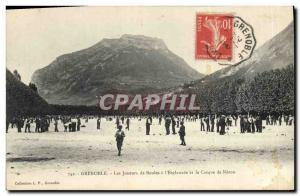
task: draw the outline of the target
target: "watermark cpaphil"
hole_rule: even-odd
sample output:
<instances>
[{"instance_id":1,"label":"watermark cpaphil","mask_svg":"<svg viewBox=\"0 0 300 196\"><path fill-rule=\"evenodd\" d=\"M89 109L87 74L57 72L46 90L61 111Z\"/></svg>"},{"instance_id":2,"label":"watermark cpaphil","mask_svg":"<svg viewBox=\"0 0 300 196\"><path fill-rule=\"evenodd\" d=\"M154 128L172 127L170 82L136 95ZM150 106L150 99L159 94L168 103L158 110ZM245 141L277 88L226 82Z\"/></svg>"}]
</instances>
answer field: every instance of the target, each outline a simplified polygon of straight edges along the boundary
<instances>
[{"instance_id":1,"label":"watermark cpaphil","mask_svg":"<svg viewBox=\"0 0 300 196\"><path fill-rule=\"evenodd\" d=\"M199 111L200 107L196 105L196 94L177 94L169 93L167 94L149 94L145 95L139 94L105 94L97 97L97 105L101 110L108 111L150 111L148 110L155 111Z\"/></svg>"}]
</instances>

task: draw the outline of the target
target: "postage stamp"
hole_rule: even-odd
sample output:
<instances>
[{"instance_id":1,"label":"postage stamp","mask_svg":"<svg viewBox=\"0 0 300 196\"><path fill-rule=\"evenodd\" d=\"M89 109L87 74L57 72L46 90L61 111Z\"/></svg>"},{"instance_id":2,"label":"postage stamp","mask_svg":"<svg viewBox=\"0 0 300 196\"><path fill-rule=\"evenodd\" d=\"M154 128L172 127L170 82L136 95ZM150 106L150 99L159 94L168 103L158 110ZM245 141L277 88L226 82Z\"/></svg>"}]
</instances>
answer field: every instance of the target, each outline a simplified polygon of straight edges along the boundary
<instances>
[{"instance_id":1,"label":"postage stamp","mask_svg":"<svg viewBox=\"0 0 300 196\"><path fill-rule=\"evenodd\" d=\"M232 48L233 26L233 18L231 15L211 14L197 14L196 19L196 58L199 59L214 59L212 60L223 59L230 60L232 57Z\"/></svg>"},{"instance_id":2,"label":"postage stamp","mask_svg":"<svg viewBox=\"0 0 300 196\"><path fill-rule=\"evenodd\" d=\"M230 14L207 14L197 13L196 18L196 37L195 58L205 60L212 60L217 61L219 65L237 65L250 58L255 47L256 41L253 28L241 18L237 16Z\"/></svg>"}]
</instances>

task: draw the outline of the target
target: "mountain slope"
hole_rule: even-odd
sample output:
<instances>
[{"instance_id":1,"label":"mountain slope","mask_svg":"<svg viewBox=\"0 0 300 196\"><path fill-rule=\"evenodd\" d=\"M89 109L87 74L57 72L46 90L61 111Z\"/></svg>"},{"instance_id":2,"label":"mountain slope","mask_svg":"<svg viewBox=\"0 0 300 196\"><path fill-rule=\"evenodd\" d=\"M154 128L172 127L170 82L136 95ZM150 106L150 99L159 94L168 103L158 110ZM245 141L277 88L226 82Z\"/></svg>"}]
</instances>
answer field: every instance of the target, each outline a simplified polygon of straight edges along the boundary
<instances>
[{"instance_id":1,"label":"mountain slope","mask_svg":"<svg viewBox=\"0 0 300 196\"><path fill-rule=\"evenodd\" d=\"M210 81L222 78L229 77L240 77L251 78L257 74L262 72L285 67L289 65L294 64L294 31L293 22L286 27L286 28L264 44L260 47L254 51L252 57L248 60L237 66L232 66L225 68L205 77L202 81Z\"/></svg>"},{"instance_id":2,"label":"mountain slope","mask_svg":"<svg viewBox=\"0 0 300 196\"><path fill-rule=\"evenodd\" d=\"M185 61L170 51L162 40L154 38L138 35L124 35L119 39L104 39L98 43L91 47L77 52L60 56L48 66L36 71L33 75L32 82L36 84L39 90L40 95L46 99L49 103L57 104L76 105L91 105L95 104L95 96L107 93L141 93L155 91L179 85L196 79L200 79L203 75L199 73L187 65Z\"/></svg>"},{"instance_id":3,"label":"mountain slope","mask_svg":"<svg viewBox=\"0 0 300 196\"><path fill-rule=\"evenodd\" d=\"M27 86L15 78L12 73L8 70L6 70L6 104L7 118L16 117L14 116L23 115L28 115L45 114L49 113L51 109L47 102L43 99L35 92Z\"/></svg>"},{"instance_id":4,"label":"mountain slope","mask_svg":"<svg viewBox=\"0 0 300 196\"><path fill-rule=\"evenodd\" d=\"M225 68L219 71L186 85L181 89L181 93L193 93L197 95L196 103L200 106L200 112L209 113L232 114L238 112L238 113L259 112L263 114L272 113L279 113L294 114L294 100L295 102L294 92L295 83L294 76L295 71L294 62L294 37L293 24L290 24L281 32L268 41L259 48L255 50L253 56L247 61L239 65Z\"/></svg>"}]
</instances>

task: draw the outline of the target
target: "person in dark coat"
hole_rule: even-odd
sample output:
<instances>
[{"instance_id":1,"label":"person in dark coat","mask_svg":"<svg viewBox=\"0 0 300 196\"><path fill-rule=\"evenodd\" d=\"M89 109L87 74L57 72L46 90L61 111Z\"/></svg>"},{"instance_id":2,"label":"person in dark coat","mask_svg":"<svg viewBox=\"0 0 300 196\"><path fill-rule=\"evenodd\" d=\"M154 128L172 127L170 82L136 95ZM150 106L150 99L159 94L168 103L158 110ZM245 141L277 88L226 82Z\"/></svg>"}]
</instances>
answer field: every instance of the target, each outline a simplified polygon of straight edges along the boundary
<instances>
[{"instance_id":1,"label":"person in dark coat","mask_svg":"<svg viewBox=\"0 0 300 196\"><path fill-rule=\"evenodd\" d=\"M22 130L21 129L24 125L24 123L22 119L21 118L17 118L16 122L18 131L18 133L21 133Z\"/></svg>"},{"instance_id":2,"label":"person in dark coat","mask_svg":"<svg viewBox=\"0 0 300 196\"><path fill-rule=\"evenodd\" d=\"M149 116L146 120L146 135L149 135L150 133L151 120Z\"/></svg>"},{"instance_id":3,"label":"person in dark coat","mask_svg":"<svg viewBox=\"0 0 300 196\"><path fill-rule=\"evenodd\" d=\"M226 120L224 115L222 115L220 119L219 124L220 128L221 128L219 133L221 134L219 135L224 135L225 133Z\"/></svg>"},{"instance_id":4,"label":"person in dark coat","mask_svg":"<svg viewBox=\"0 0 300 196\"><path fill-rule=\"evenodd\" d=\"M72 132L72 123L70 121L68 125L69 131L70 132Z\"/></svg>"},{"instance_id":5,"label":"person in dark coat","mask_svg":"<svg viewBox=\"0 0 300 196\"><path fill-rule=\"evenodd\" d=\"M116 126L119 127L120 123L119 117L117 117L116 120Z\"/></svg>"},{"instance_id":6,"label":"person in dark coat","mask_svg":"<svg viewBox=\"0 0 300 196\"><path fill-rule=\"evenodd\" d=\"M98 117L97 122L97 130L101 129L100 128L101 123L101 119L102 118Z\"/></svg>"},{"instance_id":7,"label":"person in dark coat","mask_svg":"<svg viewBox=\"0 0 300 196\"><path fill-rule=\"evenodd\" d=\"M250 123L249 121L251 129L251 133L255 133L255 118L251 116L250 119Z\"/></svg>"},{"instance_id":8,"label":"person in dark coat","mask_svg":"<svg viewBox=\"0 0 300 196\"><path fill-rule=\"evenodd\" d=\"M213 116L212 115L211 122L211 132L214 132L215 121L215 117Z\"/></svg>"},{"instance_id":9,"label":"person in dark coat","mask_svg":"<svg viewBox=\"0 0 300 196\"><path fill-rule=\"evenodd\" d=\"M247 133L251 133L251 124L248 117L246 117L244 118L244 122L245 128Z\"/></svg>"},{"instance_id":10,"label":"person in dark coat","mask_svg":"<svg viewBox=\"0 0 300 196\"><path fill-rule=\"evenodd\" d=\"M257 132L261 133L262 131L262 120L260 116L258 115L256 118L255 124L256 126L256 132Z\"/></svg>"},{"instance_id":11,"label":"person in dark coat","mask_svg":"<svg viewBox=\"0 0 300 196\"><path fill-rule=\"evenodd\" d=\"M7 117L6 120L6 133L8 133L9 123L10 123Z\"/></svg>"},{"instance_id":12,"label":"person in dark coat","mask_svg":"<svg viewBox=\"0 0 300 196\"><path fill-rule=\"evenodd\" d=\"M206 131L209 132L210 132L210 122L209 117L208 115L205 119L206 127Z\"/></svg>"},{"instance_id":13,"label":"person in dark coat","mask_svg":"<svg viewBox=\"0 0 300 196\"><path fill-rule=\"evenodd\" d=\"M72 121L72 132L76 132L76 122Z\"/></svg>"},{"instance_id":14,"label":"person in dark coat","mask_svg":"<svg viewBox=\"0 0 300 196\"><path fill-rule=\"evenodd\" d=\"M25 133L26 133L28 129L29 134L31 132L30 129L30 121L31 121L28 117L25 122L26 122L25 125Z\"/></svg>"},{"instance_id":15,"label":"person in dark coat","mask_svg":"<svg viewBox=\"0 0 300 196\"><path fill-rule=\"evenodd\" d=\"M162 116L159 116L159 125L161 125L162 120Z\"/></svg>"},{"instance_id":16,"label":"person in dark coat","mask_svg":"<svg viewBox=\"0 0 300 196\"><path fill-rule=\"evenodd\" d=\"M122 130L122 126L120 125L119 124L118 129L115 135L116 141L117 142L118 156L121 156L121 151L123 143L123 142L125 135L124 131Z\"/></svg>"},{"instance_id":17,"label":"person in dark coat","mask_svg":"<svg viewBox=\"0 0 300 196\"><path fill-rule=\"evenodd\" d=\"M172 134L176 134L176 130L175 129L176 125L176 121L173 115L172 120Z\"/></svg>"},{"instance_id":18,"label":"person in dark coat","mask_svg":"<svg viewBox=\"0 0 300 196\"><path fill-rule=\"evenodd\" d=\"M81 121L79 117L77 119L77 131L80 131Z\"/></svg>"},{"instance_id":19,"label":"person in dark coat","mask_svg":"<svg viewBox=\"0 0 300 196\"><path fill-rule=\"evenodd\" d=\"M204 126L203 118L200 118L200 131L205 131Z\"/></svg>"},{"instance_id":20,"label":"person in dark coat","mask_svg":"<svg viewBox=\"0 0 300 196\"><path fill-rule=\"evenodd\" d=\"M55 119L54 124L55 128L55 132L58 132L58 121L59 120Z\"/></svg>"},{"instance_id":21,"label":"person in dark coat","mask_svg":"<svg viewBox=\"0 0 300 196\"><path fill-rule=\"evenodd\" d=\"M128 117L126 120L126 127L125 130L126 128L129 132L130 123L130 119Z\"/></svg>"},{"instance_id":22,"label":"person in dark coat","mask_svg":"<svg viewBox=\"0 0 300 196\"><path fill-rule=\"evenodd\" d=\"M169 135L170 133L170 131L171 119L168 115L165 119L165 125L166 131L166 135Z\"/></svg>"},{"instance_id":23,"label":"person in dark coat","mask_svg":"<svg viewBox=\"0 0 300 196\"><path fill-rule=\"evenodd\" d=\"M181 125L178 134L179 132L180 140L181 140L181 144L180 145L186 146L185 140L184 136L185 138L185 129L184 122L180 122L180 126Z\"/></svg>"},{"instance_id":24,"label":"person in dark coat","mask_svg":"<svg viewBox=\"0 0 300 196\"><path fill-rule=\"evenodd\" d=\"M35 132L40 132L40 118L39 117L35 119L35 125L36 123Z\"/></svg>"},{"instance_id":25,"label":"person in dark coat","mask_svg":"<svg viewBox=\"0 0 300 196\"><path fill-rule=\"evenodd\" d=\"M233 115L232 117L235 123L235 126L237 126L237 121L238 119L236 115Z\"/></svg>"},{"instance_id":26,"label":"person in dark coat","mask_svg":"<svg viewBox=\"0 0 300 196\"><path fill-rule=\"evenodd\" d=\"M219 133L220 127L219 123L220 119L220 116L217 116L216 124L217 128L217 133Z\"/></svg>"},{"instance_id":27,"label":"person in dark coat","mask_svg":"<svg viewBox=\"0 0 300 196\"><path fill-rule=\"evenodd\" d=\"M240 132L243 133L245 132L244 117L245 116L240 116Z\"/></svg>"}]
</instances>

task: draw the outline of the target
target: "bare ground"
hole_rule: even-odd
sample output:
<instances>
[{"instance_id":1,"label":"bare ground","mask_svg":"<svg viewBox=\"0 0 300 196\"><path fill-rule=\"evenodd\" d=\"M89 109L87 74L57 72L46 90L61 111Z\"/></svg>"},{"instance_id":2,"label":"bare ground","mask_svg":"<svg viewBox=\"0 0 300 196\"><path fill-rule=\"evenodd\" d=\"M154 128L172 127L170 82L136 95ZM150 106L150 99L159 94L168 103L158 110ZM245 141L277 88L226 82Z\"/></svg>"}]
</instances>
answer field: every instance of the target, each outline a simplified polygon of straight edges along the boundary
<instances>
[{"instance_id":1,"label":"bare ground","mask_svg":"<svg viewBox=\"0 0 300 196\"><path fill-rule=\"evenodd\" d=\"M114 136L115 130L115 122L102 119L100 131L96 129L96 120L92 119L86 124L83 119L81 123L87 125L78 132L64 132L61 122L59 126L60 132L55 133L52 123L49 132L43 133L17 133L17 129L10 129L7 135L7 189L14 189L143 189L293 189L294 185L294 126L266 126L262 133L248 134L239 134L239 126L230 128L224 136L213 133L200 132L199 122L186 122L186 140L187 146L181 146L178 134L166 136L163 123L158 126L158 120L154 119L151 129L151 135L145 136L145 118L140 121L136 119L131 120L130 131L125 131L126 136L124 142L122 156L117 156L117 150ZM123 171L128 172L123 177ZM99 172L92 174L86 172Z\"/></svg>"}]
</instances>

